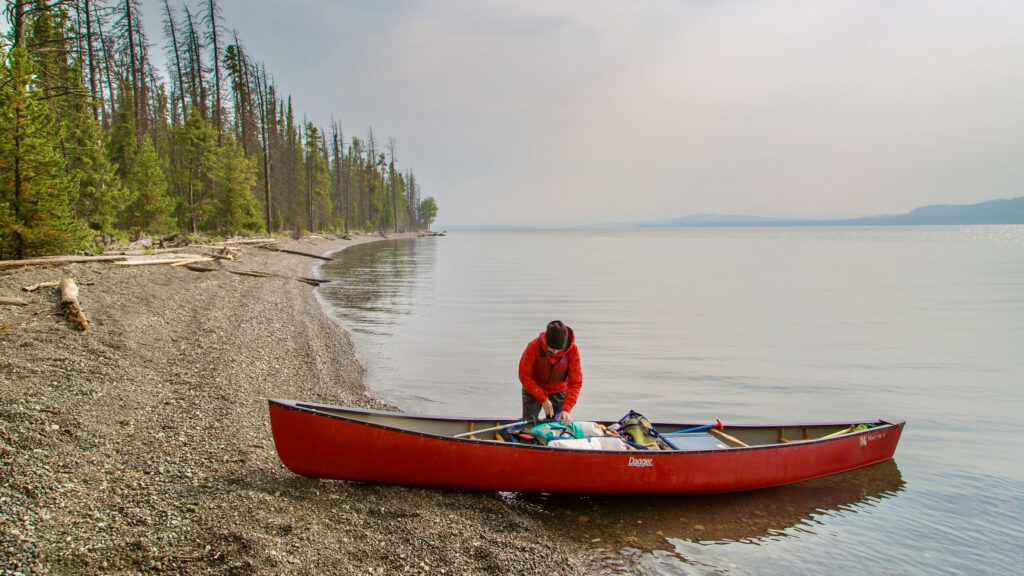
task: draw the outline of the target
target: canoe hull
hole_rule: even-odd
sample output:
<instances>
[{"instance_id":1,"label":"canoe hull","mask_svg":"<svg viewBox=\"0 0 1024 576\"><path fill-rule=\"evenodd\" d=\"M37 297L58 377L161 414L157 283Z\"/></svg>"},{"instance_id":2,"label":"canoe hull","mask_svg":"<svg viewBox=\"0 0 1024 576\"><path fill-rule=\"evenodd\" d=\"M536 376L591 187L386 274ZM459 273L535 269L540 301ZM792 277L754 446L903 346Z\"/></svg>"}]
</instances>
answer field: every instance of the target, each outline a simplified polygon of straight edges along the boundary
<instances>
[{"instance_id":1,"label":"canoe hull","mask_svg":"<svg viewBox=\"0 0 1024 576\"><path fill-rule=\"evenodd\" d=\"M775 486L839 473L887 460L894 454L904 423L888 424L827 439L749 447L694 451L602 451L570 450L467 439L411 431L320 411L313 405L271 399L270 414L276 449L285 466L297 474L313 477L468 490L592 494L694 494L732 492Z\"/></svg>"}]
</instances>

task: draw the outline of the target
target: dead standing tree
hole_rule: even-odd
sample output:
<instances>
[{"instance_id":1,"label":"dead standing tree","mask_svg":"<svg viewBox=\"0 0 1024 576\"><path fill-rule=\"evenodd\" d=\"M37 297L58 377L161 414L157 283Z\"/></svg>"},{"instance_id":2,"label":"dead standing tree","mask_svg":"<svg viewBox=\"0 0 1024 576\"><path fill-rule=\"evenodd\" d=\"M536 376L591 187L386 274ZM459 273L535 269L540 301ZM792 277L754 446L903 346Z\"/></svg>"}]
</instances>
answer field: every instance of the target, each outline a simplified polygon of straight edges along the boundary
<instances>
[{"instance_id":1,"label":"dead standing tree","mask_svg":"<svg viewBox=\"0 0 1024 576\"><path fill-rule=\"evenodd\" d=\"M220 16L219 8L214 0L207 0L207 11L204 17L204 23L208 25L207 40L213 51L214 92L214 124L217 131L218 147L223 146L222 108L221 96L220 51L219 47L218 32Z\"/></svg>"},{"instance_id":2,"label":"dead standing tree","mask_svg":"<svg viewBox=\"0 0 1024 576\"><path fill-rule=\"evenodd\" d=\"M264 185L265 201L264 205L265 213L266 228L268 235L272 234L271 205L271 184L270 180L271 172L270 135L270 128L268 124L268 117L273 111L268 109L266 78L265 70L261 75L261 70L258 66L255 70L257 97L259 101L260 121L260 130L262 143L264 164ZM248 65L243 58L243 65Z\"/></svg>"},{"instance_id":3,"label":"dead standing tree","mask_svg":"<svg viewBox=\"0 0 1024 576\"><path fill-rule=\"evenodd\" d=\"M170 47L174 57L173 60L175 68L175 77L177 84L178 99L183 120L187 116L188 112L186 107L184 79L182 68L182 62L180 49L178 41L178 33L173 14L169 6L168 0L164 0L165 18L165 32L171 43Z\"/></svg>"}]
</instances>

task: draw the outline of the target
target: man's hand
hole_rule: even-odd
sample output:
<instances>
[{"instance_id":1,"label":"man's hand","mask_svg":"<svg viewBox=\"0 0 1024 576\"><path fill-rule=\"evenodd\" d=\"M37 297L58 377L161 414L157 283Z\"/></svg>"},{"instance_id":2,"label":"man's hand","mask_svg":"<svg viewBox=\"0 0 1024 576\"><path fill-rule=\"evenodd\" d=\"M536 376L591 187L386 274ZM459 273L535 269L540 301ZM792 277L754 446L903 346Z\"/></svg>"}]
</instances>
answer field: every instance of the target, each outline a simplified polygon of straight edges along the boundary
<instances>
[{"instance_id":1,"label":"man's hand","mask_svg":"<svg viewBox=\"0 0 1024 576\"><path fill-rule=\"evenodd\" d=\"M552 419L555 415L555 411L550 399L546 399L542 405L542 408L547 419Z\"/></svg>"},{"instance_id":2,"label":"man's hand","mask_svg":"<svg viewBox=\"0 0 1024 576\"><path fill-rule=\"evenodd\" d=\"M557 419L559 422L565 425L570 425L572 422L569 412L564 411L560 411L558 414Z\"/></svg>"}]
</instances>

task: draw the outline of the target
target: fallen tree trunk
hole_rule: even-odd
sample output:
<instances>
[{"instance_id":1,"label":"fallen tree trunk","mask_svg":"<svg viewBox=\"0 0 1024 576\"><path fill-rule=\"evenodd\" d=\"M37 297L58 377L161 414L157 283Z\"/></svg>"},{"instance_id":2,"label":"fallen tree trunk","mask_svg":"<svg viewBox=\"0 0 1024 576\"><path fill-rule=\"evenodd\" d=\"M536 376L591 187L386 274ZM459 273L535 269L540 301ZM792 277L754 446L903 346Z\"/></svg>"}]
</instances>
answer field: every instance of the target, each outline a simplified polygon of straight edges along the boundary
<instances>
[{"instance_id":1,"label":"fallen tree trunk","mask_svg":"<svg viewBox=\"0 0 1024 576\"><path fill-rule=\"evenodd\" d=\"M268 250L292 254L299 255L322 260L329 261L333 260L333 258L325 256L317 255L303 252L280 248L275 247L271 245L265 245L260 247Z\"/></svg>"},{"instance_id":2,"label":"fallen tree trunk","mask_svg":"<svg viewBox=\"0 0 1024 576\"><path fill-rule=\"evenodd\" d=\"M20 298L4 297L0 297L0 305L26 306L28 305L28 302Z\"/></svg>"},{"instance_id":3,"label":"fallen tree trunk","mask_svg":"<svg viewBox=\"0 0 1024 576\"><path fill-rule=\"evenodd\" d=\"M58 287L60 292L61 299L61 303L65 317L82 331L88 328L89 322L81 308L78 299L78 288L73 278L66 277L61 279Z\"/></svg>"},{"instance_id":4,"label":"fallen tree trunk","mask_svg":"<svg viewBox=\"0 0 1024 576\"><path fill-rule=\"evenodd\" d=\"M182 265L186 268L198 272L208 272L218 270L232 273L238 275L257 277L270 277L277 278L292 279L314 286L318 286L328 280L285 275L251 270L231 270L223 268L214 268L187 263Z\"/></svg>"},{"instance_id":5,"label":"fallen tree trunk","mask_svg":"<svg viewBox=\"0 0 1024 576\"><path fill-rule=\"evenodd\" d=\"M237 274L258 277L268 277L292 279L314 286L318 286L326 280L295 276L291 276L273 273L269 273L252 270L228 270L231 272Z\"/></svg>"},{"instance_id":6,"label":"fallen tree trunk","mask_svg":"<svg viewBox=\"0 0 1024 576\"><path fill-rule=\"evenodd\" d=\"M23 291L29 292L33 292L42 288L55 288L59 286L59 281L49 281L47 282L42 282L28 286L22 287Z\"/></svg>"},{"instance_id":7,"label":"fallen tree trunk","mask_svg":"<svg viewBox=\"0 0 1024 576\"><path fill-rule=\"evenodd\" d=\"M175 248L143 249L133 250L114 250L106 251L101 255L108 256L118 255L127 256L144 256L158 254L179 252L183 247L177 247Z\"/></svg>"},{"instance_id":8,"label":"fallen tree trunk","mask_svg":"<svg viewBox=\"0 0 1024 576\"><path fill-rule=\"evenodd\" d=\"M273 238L253 238L251 239L247 239L227 240L215 243L216 246L233 245L254 245L272 243L276 242L277 240Z\"/></svg>"},{"instance_id":9,"label":"fallen tree trunk","mask_svg":"<svg viewBox=\"0 0 1024 576\"><path fill-rule=\"evenodd\" d=\"M102 255L100 256L67 256L45 257L17 260L6 260L0 261L0 270L4 270L27 266L75 263L105 261L119 261L124 260L128 257L121 255Z\"/></svg>"},{"instance_id":10,"label":"fallen tree trunk","mask_svg":"<svg viewBox=\"0 0 1024 576\"><path fill-rule=\"evenodd\" d=\"M208 256L203 256L195 258L179 260L169 264L174 267L185 266L190 264L194 264L200 262L205 262L212 261L215 259Z\"/></svg>"},{"instance_id":11,"label":"fallen tree trunk","mask_svg":"<svg viewBox=\"0 0 1024 576\"><path fill-rule=\"evenodd\" d=\"M208 256L192 255L182 255L178 254L173 257L146 259L129 259L122 261L115 262L116 265L125 266L151 265L170 264L172 265L193 262L213 260L213 258Z\"/></svg>"}]
</instances>

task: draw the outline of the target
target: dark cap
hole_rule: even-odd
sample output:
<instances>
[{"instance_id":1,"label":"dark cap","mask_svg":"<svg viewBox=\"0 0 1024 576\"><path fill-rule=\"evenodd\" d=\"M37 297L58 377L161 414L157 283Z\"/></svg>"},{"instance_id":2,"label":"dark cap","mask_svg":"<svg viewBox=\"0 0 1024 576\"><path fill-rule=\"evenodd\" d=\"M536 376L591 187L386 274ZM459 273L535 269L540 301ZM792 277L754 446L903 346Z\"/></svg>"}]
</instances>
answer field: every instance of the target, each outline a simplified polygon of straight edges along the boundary
<instances>
[{"instance_id":1,"label":"dark cap","mask_svg":"<svg viewBox=\"0 0 1024 576\"><path fill-rule=\"evenodd\" d=\"M566 344L568 332L567 327L560 321L556 320L548 323L546 330L546 345L553 350L563 350Z\"/></svg>"}]
</instances>

